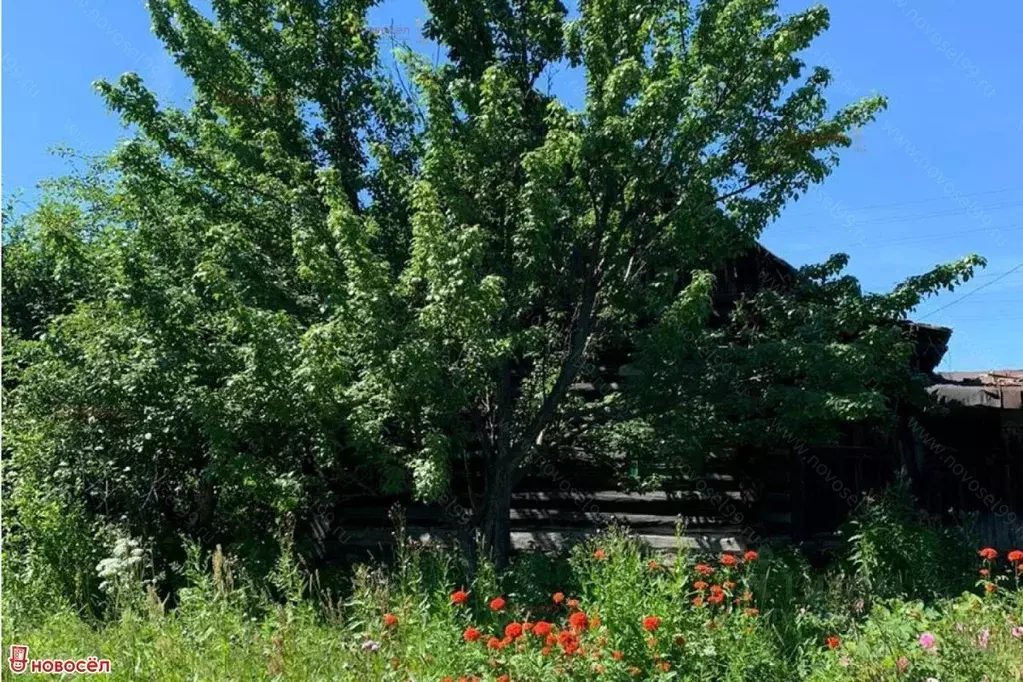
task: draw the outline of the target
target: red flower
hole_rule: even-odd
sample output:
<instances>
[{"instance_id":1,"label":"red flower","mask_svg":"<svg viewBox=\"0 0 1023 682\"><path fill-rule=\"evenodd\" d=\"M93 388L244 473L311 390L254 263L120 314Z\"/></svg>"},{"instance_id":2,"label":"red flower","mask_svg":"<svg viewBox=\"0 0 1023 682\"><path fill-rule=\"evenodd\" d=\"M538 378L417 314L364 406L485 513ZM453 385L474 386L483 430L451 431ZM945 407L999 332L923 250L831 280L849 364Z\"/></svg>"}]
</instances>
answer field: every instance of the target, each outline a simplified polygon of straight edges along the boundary
<instances>
[{"instance_id":1,"label":"red flower","mask_svg":"<svg viewBox=\"0 0 1023 682\"><path fill-rule=\"evenodd\" d=\"M840 644L840 640L838 636L833 635L826 638L826 644L828 648L833 650L837 648Z\"/></svg>"},{"instance_id":2,"label":"red flower","mask_svg":"<svg viewBox=\"0 0 1023 682\"><path fill-rule=\"evenodd\" d=\"M698 596L692 600L692 604L696 607L700 607L703 605L704 601L703 597Z\"/></svg>"},{"instance_id":3,"label":"red flower","mask_svg":"<svg viewBox=\"0 0 1023 682\"><path fill-rule=\"evenodd\" d=\"M558 635L558 642L567 656L577 652L580 647L580 642L578 637L571 632L563 631Z\"/></svg>"},{"instance_id":4,"label":"red flower","mask_svg":"<svg viewBox=\"0 0 1023 682\"><path fill-rule=\"evenodd\" d=\"M546 646L541 649L541 653L544 657L549 655L551 650L550 647Z\"/></svg>"},{"instance_id":5,"label":"red flower","mask_svg":"<svg viewBox=\"0 0 1023 682\"><path fill-rule=\"evenodd\" d=\"M506 602L504 598L500 597L497 597L490 601L489 606L493 611L499 611L505 608Z\"/></svg>"},{"instance_id":6,"label":"red flower","mask_svg":"<svg viewBox=\"0 0 1023 682\"><path fill-rule=\"evenodd\" d=\"M720 558L720 563L725 566L733 566L738 563L738 559L733 555L728 553L724 553Z\"/></svg>"},{"instance_id":7,"label":"red flower","mask_svg":"<svg viewBox=\"0 0 1023 682\"><path fill-rule=\"evenodd\" d=\"M1010 562L1014 564L1023 561L1023 551L1019 550L1014 550L1008 553L1007 557Z\"/></svg>"},{"instance_id":8,"label":"red flower","mask_svg":"<svg viewBox=\"0 0 1023 682\"><path fill-rule=\"evenodd\" d=\"M665 672L669 671L671 669L671 665L668 661L664 661L658 664L660 669L661 670Z\"/></svg>"},{"instance_id":9,"label":"red flower","mask_svg":"<svg viewBox=\"0 0 1023 682\"><path fill-rule=\"evenodd\" d=\"M569 619L569 624L573 631L578 632L583 632L589 628L589 620L586 614L581 611L573 612Z\"/></svg>"},{"instance_id":10,"label":"red flower","mask_svg":"<svg viewBox=\"0 0 1023 682\"><path fill-rule=\"evenodd\" d=\"M697 590L702 591L708 587L708 583L702 580L698 580L693 583L693 587Z\"/></svg>"},{"instance_id":11,"label":"red flower","mask_svg":"<svg viewBox=\"0 0 1023 682\"><path fill-rule=\"evenodd\" d=\"M544 641L545 645L550 646L555 646L558 642L558 633L552 632L547 634Z\"/></svg>"},{"instance_id":12,"label":"red flower","mask_svg":"<svg viewBox=\"0 0 1023 682\"><path fill-rule=\"evenodd\" d=\"M461 605L465 604L468 600L468 593L462 590L458 590L451 594L451 603L457 605Z\"/></svg>"},{"instance_id":13,"label":"red flower","mask_svg":"<svg viewBox=\"0 0 1023 682\"><path fill-rule=\"evenodd\" d=\"M552 598L555 604L561 604L565 599L565 595L561 592L556 592Z\"/></svg>"},{"instance_id":14,"label":"red flower","mask_svg":"<svg viewBox=\"0 0 1023 682\"><path fill-rule=\"evenodd\" d=\"M612 659L616 661L620 661L624 658L622 652L618 651L613 651L611 655Z\"/></svg>"},{"instance_id":15,"label":"red flower","mask_svg":"<svg viewBox=\"0 0 1023 682\"><path fill-rule=\"evenodd\" d=\"M543 621L539 621L533 625L532 632L538 637L546 637L551 631L552 627L550 623Z\"/></svg>"},{"instance_id":16,"label":"red flower","mask_svg":"<svg viewBox=\"0 0 1023 682\"><path fill-rule=\"evenodd\" d=\"M479 640L482 635L481 631L477 628L469 626L463 633L463 639L467 642L475 642Z\"/></svg>"},{"instance_id":17,"label":"red flower","mask_svg":"<svg viewBox=\"0 0 1023 682\"><path fill-rule=\"evenodd\" d=\"M529 632L533 630L534 624L535 623L529 622L523 622L522 625L523 632Z\"/></svg>"},{"instance_id":18,"label":"red flower","mask_svg":"<svg viewBox=\"0 0 1023 682\"><path fill-rule=\"evenodd\" d=\"M753 550L749 550L744 553L744 561L748 562L752 562L758 560L759 556L757 552Z\"/></svg>"},{"instance_id":19,"label":"red flower","mask_svg":"<svg viewBox=\"0 0 1023 682\"><path fill-rule=\"evenodd\" d=\"M708 603L717 605L723 603L724 599L724 594L719 592L720 593L715 593L708 597L707 600Z\"/></svg>"},{"instance_id":20,"label":"red flower","mask_svg":"<svg viewBox=\"0 0 1023 682\"><path fill-rule=\"evenodd\" d=\"M605 552L602 548L599 548L594 552L593 557L598 560L604 560L608 557Z\"/></svg>"},{"instance_id":21,"label":"red flower","mask_svg":"<svg viewBox=\"0 0 1023 682\"><path fill-rule=\"evenodd\" d=\"M390 613L386 613L383 617L383 621L385 626L390 628L397 626L399 621L397 617Z\"/></svg>"},{"instance_id":22,"label":"red flower","mask_svg":"<svg viewBox=\"0 0 1023 682\"><path fill-rule=\"evenodd\" d=\"M521 624L514 622L507 624L504 630L505 636L508 638L514 639L522 636L523 628Z\"/></svg>"},{"instance_id":23,"label":"red flower","mask_svg":"<svg viewBox=\"0 0 1023 682\"><path fill-rule=\"evenodd\" d=\"M497 682L510 682L510 678L508 674L503 674L497 678Z\"/></svg>"},{"instance_id":24,"label":"red flower","mask_svg":"<svg viewBox=\"0 0 1023 682\"><path fill-rule=\"evenodd\" d=\"M719 595L723 593L723 588L719 585L715 584L710 587L710 592L714 595Z\"/></svg>"},{"instance_id":25,"label":"red flower","mask_svg":"<svg viewBox=\"0 0 1023 682\"><path fill-rule=\"evenodd\" d=\"M712 567L704 563L699 563L694 566L694 570L698 573L704 576L708 576L712 574L714 570Z\"/></svg>"},{"instance_id":26,"label":"red flower","mask_svg":"<svg viewBox=\"0 0 1023 682\"><path fill-rule=\"evenodd\" d=\"M500 639L495 636L491 636L488 640L487 645L488 648L500 650L503 646Z\"/></svg>"},{"instance_id":27,"label":"red flower","mask_svg":"<svg viewBox=\"0 0 1023 682\"><path fill-rule=\"evenodd\" d=\"M988 547L980 550L978 553L983 559L990 561L994 561L998 556L998 552L992 548Z\"/></svg>"},{"instance_id":28,"label":"red flower","mask_svg":"<svg viewBox=\"0 0 1023 682\"><path fill-rule=\"evenodd\" d=\"M659 628L661 621L660 617L653 616L649 616L643 619L643 627L646 631L650 632L654 632Z\"/></svg>"}]
</instances>

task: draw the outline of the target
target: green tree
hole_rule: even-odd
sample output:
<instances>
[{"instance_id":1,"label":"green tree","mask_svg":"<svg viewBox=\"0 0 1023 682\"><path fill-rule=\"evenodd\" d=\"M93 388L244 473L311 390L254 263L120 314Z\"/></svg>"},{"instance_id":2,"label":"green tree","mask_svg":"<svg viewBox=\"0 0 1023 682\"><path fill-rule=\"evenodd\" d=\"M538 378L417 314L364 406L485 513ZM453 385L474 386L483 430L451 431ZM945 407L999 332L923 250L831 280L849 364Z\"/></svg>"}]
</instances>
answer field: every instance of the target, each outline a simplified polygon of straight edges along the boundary
<instances>
[{"instance_id":1,"label":"green tree","mask_svg":"<svg viewBox=\"0 0 1023 682\"><path fill-rule=\"evenodd\" d=\"M807 373L823 384L838 341L897 342L892 325L928 291L970 275L975 259L950 266L882 299L864 295L830 265L805 297L751 302L768 326L709 326L714 268L750 247L772 219L833 169L850 130L872 121L885 102L876 96L831 112L823 95L831 76L797 56L829 25L824 7L781 17L773 0L645 1L584 0L572 16L558 0L464 3L430 0L426 33L447 51L437 65L401 48L393 64L380 56L380 35L368 26L366 0L214 0L210 18L184 0L149 0L154 29L196 88L188 110L162 105L134 73L97 87L133 134L111 154L112 188L105 203L116 223L103 262L100 294L69 293L69 304L39 317L50 332L28 349L11 405L20 415L11 447L26 509L83 504L98 518L171 540L172 530L260 543L281 514L314 515L342 477L435 500L450 490L454 467L481 471L483 488L456 492L473 510L463 538L479 531L500 565L508 558L511 491L531 462L577 437L578 411L602 409L599 447L621 456L689 457L706 446L694 433L709 424L722 447L739 439L742 409L766 399L797 421L800 403L788 388ZM634 350L643 378L589 408L570 391L603 350ZM848 371L822 400L832 417L850 419L878 411L883 386ZM565 67L586 78L582 105L570 106L544 85ZM853 323L801 324L829 309L821 295L844 300L839 317L868 309ZM662 399L688 384L714 409L697 412ZM706 347L728 348L706 377ZM730 374L747 387L737 396L720 390ZM16 304L31 310L34 293L22 286ZM767 381L752 370L785 359Z\"/></svg>"}]
</instances>

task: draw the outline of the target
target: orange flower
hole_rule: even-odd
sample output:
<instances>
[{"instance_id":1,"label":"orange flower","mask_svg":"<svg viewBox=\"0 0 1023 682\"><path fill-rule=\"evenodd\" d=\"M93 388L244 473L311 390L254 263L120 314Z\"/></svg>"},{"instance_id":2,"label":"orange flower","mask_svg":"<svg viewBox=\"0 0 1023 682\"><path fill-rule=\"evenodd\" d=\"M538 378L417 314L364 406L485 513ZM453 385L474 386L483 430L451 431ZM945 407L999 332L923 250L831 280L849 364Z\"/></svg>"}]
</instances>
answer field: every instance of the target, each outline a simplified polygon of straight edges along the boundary
<instances>
[{"instance_id":1,"label":"orange flower","mask_svg":"<svg viewBox=\"0 0 1023 682\"><path fill-rule=\"evenodd\" d=\"M397 617L390 613L386 613L383 617L383 621L385 626L391 628L397 626L399 621Z\"/></svg>"},{"instance_id":2,"label":"orange flower","mask_svg":"<svg viewBox=\"0 0 1023 682\"><path fill-rule=\"evenodd\" d=\"M736 583L732 581L725 581L724 584L724 588L729 591L731 591L736 587Z\"/></svg>"},{"instance_id":3,"label":"orange flower","mask_svg":"<svg viewBox=\"0 0 1023 682\"><path fill-rule=\"evenodd\" d=\"M477 628L469 626L463 633L463 639L467 642L474 642L479 640L482 635L481 631Z\"/></svg>"},{"instance_id":4,"label":"orange flower","mask_svg":"<svg viewBox=\"0 0 1023 682\"><path fill-rule=\"evenodd\" d=\"M648 569L652 571L657 571L660 567L660 566L657 561L651 559L648 563Z\"/></svg>"},{"instance_id":5,"label":"orange flower","mask_svg":"<svg viewBox=\"0 0 1023 682\"><path fill-rule=\"evenodd\" d=\"M561 592L556 592L552 598L555 604L561 604L565 599L565 595Z\"/></svg>"},{"instance_id":6,"label":"orange flower","mask_svg":"<svg viewBox=\"0 0 1023 682\"><path fill-rule=\"evenodd\" d=\"M489 606L493 611L499 611L505 608L506 604L506 600L501 597L497 597L490 601Z\"/></svg>"},{"instance_id":7,"label":"orange flower","mask_svg":"<svg viewBox=\"0 0 1023 682\"><path fill-rule=\"evenodd\" d=\"M704 601L703 597L698 596L692 600L692 604L696 607L700 607L703 605Z\"/></svg>"},{"instance_id":8,"label":"orange flower","mask_svg":"<svg viewBox=\"0 0 1023 682\"><path fill-rule=\"evenodd\" d=\"M733 555L729 553L724 553L720 558L720 563L725 566L733 566L738 563L738 559Z\"/></svg>"},{"instance_id":9,"label":"orange flower","mask_svg":"<svg viewBox=\"0 0 1023 682\"><path fill-rule=\"evenodd\" d=\"M660 617L653 616L649 616L644 619L642 624L644 629L649 632L655 632L659 628L661 621Z\"/></svg>"},{"instance_id":10,"label":"orange flower","mask_svg":"<svg viewBox=\"0 0 1023 682\"><path fill-rule=\"evenodd\" d=\"M497 682L510 682L510 676L506 674L502 674L497 678Z\"/></svg>"},{"instance_id":11,"label":"orange flower","mask_svg":"<svg viewBox=\"0 0 1023 682\"><path fill-rule=\"evenodd\" d=\"M458 590L451 594L451 603L457 605L461 605L465 604L468 600L468 593L463 590Z\"/></svg>"},{"instance_id":12,"label":"orange flower","mask_svg":"<svg viewBox=\"0 0 1023 682\"><path fill-rule=\"evenodd\" d=\"M826 644L828 648L833 650L837 648L840 644L840 640L838 636L833 635L826 638Z\"/></svg>"},{"instance_id":13,"label":"orange flower","mask_svg":"<svg viewBox=\"0 0 1023 682\"><path fill-rule=\"evenodd\" d=\"M529 622L523 622L522 624L522 628L524 632L529 632L533 630L534 624L535 623Z\"/></svg>"},{"instance_id":14,"label":"orange flower","mask_svg":"<svg viewBox=\"0 0 1023 682\"><path fill-rule=\"evenodd\" d=\"M602 548L599 548L594 552L593 557L597 560L604 560L608 557L605 552Z\"/></svg>"},{"instance_id":15,"label":"orange flower","mask_svg":"<svg viewBox=\"0 0 1023 682\"><path fill-rule=\"evenodd\" d=\"M984 587L985 587L985 591L988 593L993 593L997 588L995 584L991 583L986 583Z\"/></svg>"},{"instance_id":16,"label":"orange flower","mask_svg":"<svg viewBox=\"0 0 1023 682\"><path fill-rule=\"evenodd\" d=\"M753 550L749 550L745 552L743 557L745 562L751 562L756 561L759 557L758 553Z\"/></svg>"},{"instance_id":17,"label":"orange flower","mask_svg":"<svg viewBox=\"0 0 1023 682\"><path fill-rule=\"evenodd\" d=\"M487 642L487 647L493 649L500 650L503 646L500 639L495 636L491 636Z\"/></svg>"},{"instance_id":18,"label":"orange flower","mask_svg":"<svg viewBox=\"0 0 1023 682\"><path fill-rule=\"evenodd\" d=\"M613 660L617 661L621 661L623 659L623 655L621 651L615 651L612 652L611 656Z\"/></svg>"},{"instance_id":19,"label":"orange flower","mask_svg":"<svg viewBox=\"0 0 1023 682\"><path fill-rule=\"evenodd\" d=\"M601 620L599 616L595 616L591 621L591 626L594 630L595 629L599 628L601 624Z\"/></svg>"},{"instance_id":20,"label":"orange flower","mask_svg":"<svg viewBox=\"0 0 1023 682\"><path fill-rule=\"evenodd\" d=\"M694 570L698 573L704 576L708 576L712 574L714 570L712 567L704 563L699 563L694 566Z\"/></svg>"},{"instance_id":21,"label":"orange flower","mask_svg":"<svg viewBox=\"0 0 1023 682\"><path fill-rule=\"evenodd\" d=\"M631 666L633 667L630 667L629 671L632 676L639 676L642 672L640 668L636 666Z\"/></svg>"},{"instance_id":22,"label":"orange flower","mask_svg":"<svg viewBox=\"0 0 1023 682\"><path fill-rule=\"evenodd\" d=\"M1008 553L1007 557L1010 562L1015 564L1023 561L1023 551L1019 550L1013 550Z\"/></svg>"},{"instance_id":23,"label":"orange flower","mask_svg":"<svg viewBox=\"0 0 1023 682\"><path fill-rule=\"evenodd\" d=\"M718 595L723 593L723 588L719 585L715 584L710 587L711 594Z\"/></svg>"},{"instance_id":24,"label":"orange flower","mask_svg":"<svg viewBox=\"0 0 1023 682\"><path fill-rule=\"evenodd\" d=\"M573 612L569 619L569 624L573 631L578 632L583 632L589 628L589 620L586 614L581 611Z\"/></svg>"},{"instance_id":25,"label":"orange flower","mask_svg":"<svg viewBox=\"0 0 1023 682\"><path fill-rule=\"evenodd\" d=\"M760 612L758 608L754 607L750 607L745 609L745 611L746 615L753 616L759 615Z\"/></svg>"},{"instance_id":26,"label":"orange flower","mask_svg":"<svg viewBox=\"0 0 1023 682\"><path fill-rule=\"evenodd\" d=\"M708 603L717 605L723 603L724 597L723 593L715 593L708 597L707 600Z\"/></svg>"},{"instance_id":27,"label":"orange flower","mask_svg":"<svg viewBox=\"0 0 1023 682\"><path fill-rule=\"evenodd\" d=\"M994 561L999 556L996 550L990 547L988 547L980 550L978 553L983 559L990 561Z\"/></svg>"},{"instance_id":28,"label":"orange flower","mask_svg":"<svg viewBox=\"0 0 1023 682\"><path fill-rule=\"evenodd\" d=\"M659 667L661 671L666 672L670 670L671 669L671 665L668 661L664 661L660 663L658 667Z\"/></svg>"},{"instance_id":29,"label":"orange flower","mask_svg":"<svg viewBox=\"0 0 1023 682\"><path fill-rule=\"evenodd\" d=\"M568 608L573 609L575 609L579 607L579 600L575 599L568 599L567 604Z\"/></svg>"},{"instance_id":30,"label":"orange flower","mask_svg":"<svg viewBox=\"0 0 1023 682\"><path fill-rule=\"evenodd\" d=\"M544 657L549 655L551 650L549 646L546 646L541 649L541 653Z\"/></svg>"},{"instance_id":31,"label":"orange flower","mask_svg":"<svg viewBox=\"0 0 1023 682\"><path fill-rule=\"evenodd\" d=\"M705 590L708 586L707 582L702 580L698 580L693 583L693 587L697 590L701 591Z\"/></svg>"}]
</instances>

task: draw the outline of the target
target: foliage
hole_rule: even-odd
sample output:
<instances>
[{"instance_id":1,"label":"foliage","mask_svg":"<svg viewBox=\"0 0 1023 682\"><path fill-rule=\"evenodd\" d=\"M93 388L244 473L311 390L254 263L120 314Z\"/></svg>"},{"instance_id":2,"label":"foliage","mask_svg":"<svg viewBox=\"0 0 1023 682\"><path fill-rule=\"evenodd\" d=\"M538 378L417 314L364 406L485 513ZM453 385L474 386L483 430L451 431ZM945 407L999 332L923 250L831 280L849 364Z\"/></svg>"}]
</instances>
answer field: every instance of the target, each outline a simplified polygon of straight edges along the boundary
<instances>
[{"instance_id":1,"label":"foliage","mask_svg":"<svg viewBox=\"0 0 1023 682\"><path fill-rule=\"evenodd\" d=\"M969 571L975 562L974 542L966 530L957 526L946 527L916 508L905 481L899 481L881 493L879 498L868 503L848 521L846 531L851 551L848 558L852 575L861 582L871 598L881 600L902 595L915 599L931 598L943 594L956 594L970 587ZM920 562L920 556L942 557L940 563Z\"/></svg>"},{"instance_id":2,"label":"foliage","mask_svg":"<svg viewBox=\"0 0 1023 682\"><path fill-rule=\"evenodd\" d=\"M4 644L29 644L31 657L110 657L114 679L420 680L475 679L482 681L596 680L838 680L1019 680L1023 638L1023 598L1015 563L997 559L983 563L991 572L970 592L922 603L900 596L857 611L844 601L858 593L838 597L822 583L804 583L798 569L766 548L758 556L735 554L735 565L723 555L696 556L680 546L675 558L651 555L633 539L613 530L576 547L569 559L555 562L569 577L563 588L531 582L529 565L498 574L486 563L469 582L457 560L445 551L404 542L393 572L378 565L360 567L345 597L307 590L280 602L256 589L234 557L190 547L186 571L190 585L180 591L175 609L169 609L136 577L136 598L124 599L117 618L94 628L66 609L52 609L35 617L9 620L12 595L4 591ZM284 580L300 580L285 551L275 573ZM778 578L799 582L799 593L786 595ZM522 559L525 564L552 561L536 554ZM465 640L470 626L479 630L479 639ZM833 573L812 576L828 583L837 577ZM941 556L920 555L918 567ZM552 625L550 641L540 622ZM848 607L853 618L837 615Z\"/></svg>"},{"instance_id":3,"label":"foliage","mask_svg":"<svg viewBox=\"0 0 1023 682\"><path fill-rule=\"evenodd\" d=\"M411 492L428 501L451 492L471 513L465 535L480 531L500 565L508 559L510 491L532 462L584 443L619 462L643 457L667 467L709 454L721 455L752 434L756 443L825 438L837 422L887 415L915 378L905 367L907 347L895 325L925 295L968 278L979 258L943 266L885 295L863 294L838 259L802 273L799 288L749 300L726 325L715 315L713 270L750 247L769 222L834 168L851 128L871 122L886 103L879 96L831 110L823 95L831 75L797 57L830 23L821 6L783 17L772 0L625 3L585 0L572 17L560 2L462 4L432 0L426 33L446 50L446 59L432 65L404 49L388 67L367 18L368 0L288 3L217 0L208 15L184 0L149 0L154 31L196 88L189 109L163 105L135 73L96 87L132 135L70 181L51 184L41 203L24 215L4 215L5 486L10 492L5 565L97 614L105 602L90 568L104 557L93 541L123 532L138 539L172 592L184 557L180 536L243 555L253 574L269 574L279 551L272 534L284 519L295 519L297 554L316 553L344 490ZM569 389L598 375L602 352L633 353L642 377L586 405ZM576 108L544 90L543 81L566 64L585 75L585 98ZM451 490L456 467L481 485Z\"/></svg>"}]
</instances>

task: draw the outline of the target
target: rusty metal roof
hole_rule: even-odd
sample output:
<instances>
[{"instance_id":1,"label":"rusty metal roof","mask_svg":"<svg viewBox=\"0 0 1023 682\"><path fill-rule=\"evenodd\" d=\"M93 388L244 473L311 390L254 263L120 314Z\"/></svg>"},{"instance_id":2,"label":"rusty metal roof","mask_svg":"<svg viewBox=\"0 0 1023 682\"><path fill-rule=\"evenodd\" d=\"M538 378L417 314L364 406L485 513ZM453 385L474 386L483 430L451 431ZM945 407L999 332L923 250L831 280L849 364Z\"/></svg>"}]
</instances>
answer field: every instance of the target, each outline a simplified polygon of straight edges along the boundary
<instances>
[{"instance_id":1,"label":"rusty metal roof","mask_svg":"<svg viewBox=\"0 0 1023 682\"><path fill-rule=\"evenodd\" d=\"M937 382L928 387L928 391L942 401L956 403L967 406L978 406L1002 409L1023 409L1023 370L990 370L978 372L944 372L936 374Z\"/></svg>"}]
</instances>

